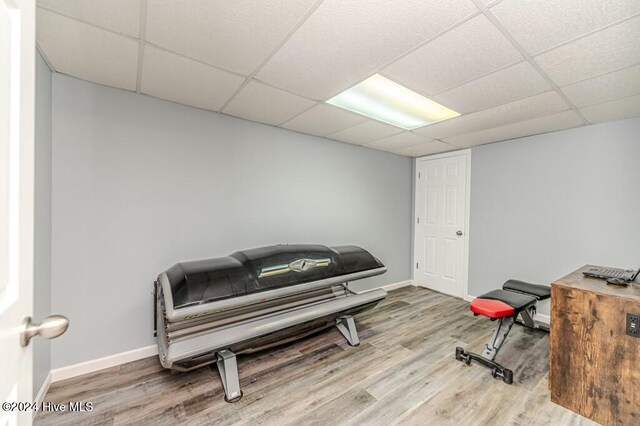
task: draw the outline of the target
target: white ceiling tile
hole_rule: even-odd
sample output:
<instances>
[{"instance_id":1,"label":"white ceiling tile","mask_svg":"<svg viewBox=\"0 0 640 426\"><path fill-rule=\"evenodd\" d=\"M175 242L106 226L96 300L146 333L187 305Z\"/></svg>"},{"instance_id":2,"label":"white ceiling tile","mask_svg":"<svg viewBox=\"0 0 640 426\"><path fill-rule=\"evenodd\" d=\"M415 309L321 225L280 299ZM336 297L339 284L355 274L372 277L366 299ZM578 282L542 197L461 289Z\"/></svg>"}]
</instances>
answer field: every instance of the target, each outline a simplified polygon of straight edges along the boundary
<instances>
[{"instance_id":1,"label":"white ceiling tile","mask_svg":"<svg viewBox=\"0 0 640 426\"><path fill-rule=\"evenodd\" d=\"M328 135L328 138L359 145L370 142L394 134L404 131L402 129L376 121L368 120L338 132Z\"/></svg>"},{"instance_id":2,"label":"white ceiling tile","mask_svg":"<svg viewBox=\"0 0 640 426\"><path fill-rule=\"evenodd\" d=\"M408 147L433 141L433 139L427 138L407 131L394 135L390 136L368 143L364 144L365 147L387 151L393 151Z\"/></svg>"},{"instance_id":3,"label":"white ceiling tile","mask_svg":"<svg viewBox=\"0 0 640 426\"><path fill-rule=\"evenodd\" d=\"M577 107L581 107L605 102L637 94L640 94L640 64L632 67L624 69L570 85L561 89Z\"/></svg>"},{"instance_id":4,"label":"white ceiling tile","mask_svg":"<svg viewBox=\"0 0 640 426\"><path fill-rule=\"evenodd\" d=\"M394 153L407 156L413 157L417 157L434 154L438 153L452 151L460 149L459 148L443 142L437 141L434 141L400 149L393 151Z\"/></svg>"},{"instance_id":5,"label":"white ceiling tile","mask_svg":"<svg viewBox=\"0 0 640 426\"><path fill-rule=\"evenodd\" d=\"M38 9L36 38L38 43L56 71L100 84L132 90L136 89L138 51L139 43L132 39L76 21L42 9Z\"/></svg>"},{"instance_id":6,"label":"white ceiling tile","mask_svg":"<svg viewBox=\"0 0 640 426\"><path fill-rule=\"evenodd\" d=\"M569 110L559 113L529 120L467 134L445 139L445 142L463 147L468 147L511 139L575 127L585 124L573 110Z\"/></svg>"},{"instance_id":7,"label":"white ceiling tile","mask_svg":"<svg viewBox=\"0 0 640 426\"><path fill-rule=\"evenodd\" d=\"M478 131L511 123L518 122L541 116L547 115L569 109L569 106L556 91L550 91L477 112L461 116L417 129L413 132L432 138L442 139L462 134Z\"/></svg>"},{"instance_id":8,"label":"white ceiling tile","mask_svg":"<svg viewBox=\"0 0 640 426\"><path fill-rule=\"evenodd\" d=\"M610 24L640 12L640 2L636 0L505 0L490 8L491 12L502 22L509 31L530 54L536 54L553 47L589 33Z\"/></svg>"},{"instance_id":9,"label":"white ceiling tile","mask_svg":"<svg viewBox=\"0 0 640 426\"><path fill-rule=\"evenodd\" d=\"M563 86L640 63L640 16L621 23L554 49L536 57L536 61L557 85Z\"/></svg>"},{"instance_id":10,"label":"white ceiling tile","mask_svg":"<svg viewBox=\"0 0 640 426\"><path fill-rule=\"evenodd\" d=\"M436 101L459 112L471 112L485 109L550 90L550 86L542 76L534 69L530 63L525 61L469 82L433 97Z\"/></svg>"},{"instance_id":11,"label":"white ceiling tile","mask_svg":"<svg viewBox=\"0 0 640 426\"><path fill-rule=\"evenodd\" d=\"M640 95L636 95L625 98L616 100L601 104L580 108L580 112L584 115L586 119L592 123L596 123L621 119L636 116L640 116Z\"/></svg>"},{"instance_id":12,"label":"white ceiling tile","mask_svg":"<svg viewBox=\"0 0 640 426\"><path fill-rule=\"evenodd\" d=\"M454 23L478 10L470 0L407 0L403 1L383 0L355 0L347 2L340 0L325 0L319 7L257 74L260 79L274 85L311 98L326 99L340 92L371 74L377 69L422 42L427 40Z\"/></svg>"},{"instance_id":13,"label":"white ceiling tile","mask_svg":"<svg viewBox=\"0 0 640 426\"><path fill-rule=\"evenodd\" d=\"M366 118L360 115L352 113L343 109L322 103L297 116L283 124L281 127L300 132L320 136L324 136L344 129L358 123L366 120Z\"/></svg>"},{"instance_id":14,"label":"white ceiling tile","mask_svg":"<svg viewBox=\"0 0 640 426\"><path fill-rule=\"evenodd\" d=\"M65 15L112 31L134 37L139 37L140 9L140 0L37 0L37 5L48 9L53 10Z\"/></svg>"},{"instance_id":15,"label":"white ceiling tile","mask_svg":"<svg viewBox=\"0 0 640 426\"><path fill-rule=\"evenodd\" d=\"M268 86L251 80L232 100L223 110L224 113L253 121L275 125L279 125L297 115L312 106L315 102Z\"/></svg>"},{"instance_id":16,"label":"white ceiling tile","mask_svg":"<svg viewBox=\"0 0 640 426\"><path fill-rule=\"evenodd\" d=\"M149 45L145 47L143 71L141 83L141 91L146 94L168 100L209 110L218 111L240 86L244 82L244 78L162 50Z\"/></svg>"},{"instance_id":17,"label":"white ceiling tile","mask_svg":"<svg viewBox=\"0 0 640 426\"><path fill-rule=\"evenodd\" d=\"M248 75L254 71L260 63L264 61L302 17L315 0L270 0L266 1L244 0L194 0L186 1L164 0L150 0L148 4L146 39L150 42L177 52L228 70Z\"/></svg>"},{"instance_id":18,"label":"white ceiling tile","mask_svg":"<svg viewBox=\"0 0 640 426\"><path fill-rule=\"evenodd\" d=\"M524 59L511 44L484 15L479 15L399 60L383 70L383 74L417 91L432 95L508 65Z\"/></svg>"}]
</instances>

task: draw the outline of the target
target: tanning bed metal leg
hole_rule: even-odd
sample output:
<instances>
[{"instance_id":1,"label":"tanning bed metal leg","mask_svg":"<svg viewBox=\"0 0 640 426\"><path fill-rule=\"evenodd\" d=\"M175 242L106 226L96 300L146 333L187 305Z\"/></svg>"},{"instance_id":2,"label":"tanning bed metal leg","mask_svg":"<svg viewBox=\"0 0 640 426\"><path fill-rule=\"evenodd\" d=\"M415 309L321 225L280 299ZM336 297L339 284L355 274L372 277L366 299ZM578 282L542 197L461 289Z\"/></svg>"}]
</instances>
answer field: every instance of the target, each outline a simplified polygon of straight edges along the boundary
<instances>
[{"instance_id":1,"label":"tanning bed metal leg","mask_svg":"<svg viewBox=\"0 0 640 426\"><path fill-rule=\"evenodd\" d=\"M354 317L350 316L344 316L336 318L336 326L341 333L345 338L351 346L358 346L360 343L355 324Z\"/></svg>"},{"instance_id":2,"label":"tanning bed metal leg","mask_svg":"<svg viewBox=\"0 0 640 426\"><path fill-rule=\"evenodd\" d=\"M224 350L217 352L217 366L221 379L225 393L224 401L232 403L239 401L242 398L243 394L240 388L236 356L234 353L229 350Z\"/></svg>"}]
</instances>

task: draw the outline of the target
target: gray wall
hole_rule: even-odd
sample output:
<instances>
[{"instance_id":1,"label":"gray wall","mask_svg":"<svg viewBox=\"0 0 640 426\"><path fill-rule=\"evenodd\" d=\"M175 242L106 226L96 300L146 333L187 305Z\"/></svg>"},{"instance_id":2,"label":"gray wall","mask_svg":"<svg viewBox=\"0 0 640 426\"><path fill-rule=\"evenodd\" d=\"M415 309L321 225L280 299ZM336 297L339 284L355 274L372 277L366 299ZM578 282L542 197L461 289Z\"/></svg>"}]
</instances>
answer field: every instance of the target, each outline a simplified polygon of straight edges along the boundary
<instances>
[{"instance_id":1,"label":"gray wall","mask_svg":"<svg viewBox=\"0 0 640 426\"><path fill-rule=\"evenodd\" d=\"M585 264L640 268L640 117L625 120L563 131L479 147L472 150L471 183L469 294L475 296L498 287L509 277L546 285ZM540 313L548 314L548 305L541 308Z\"/></svg>"},{"instance_id":2,"label":"gray wall","mask_svg":"<svg viewBox=\"0 0 640 426\"><path fill-rule=\"evenodd\" d=\"M51 313L51 215L52 131L52 73L40 55L36 52L35 138L35 204L34 255L34 319L39 322ZM35 396L50 370L50 341L43 339L33 339L34 351L33 391Z\"/></svg>"},{"instance_id":3,"label":"gray wall","mask_svg":"<svg viewBox=\"0 0 640 426\"><path fill-rule=\"evenodd\" d=\"M71 318L68 332L52 344L52 363L55 368L153 344L152 284L157 274L179 261L227 255L236 250L275 243L317 242L329 245L354 244L367 248L389 266L388 274L357 284L362 289L410 279L411 159L322 139L105 87L55 74L53 80L53 218L52 309Z\"/></svg>"}]
</instances>

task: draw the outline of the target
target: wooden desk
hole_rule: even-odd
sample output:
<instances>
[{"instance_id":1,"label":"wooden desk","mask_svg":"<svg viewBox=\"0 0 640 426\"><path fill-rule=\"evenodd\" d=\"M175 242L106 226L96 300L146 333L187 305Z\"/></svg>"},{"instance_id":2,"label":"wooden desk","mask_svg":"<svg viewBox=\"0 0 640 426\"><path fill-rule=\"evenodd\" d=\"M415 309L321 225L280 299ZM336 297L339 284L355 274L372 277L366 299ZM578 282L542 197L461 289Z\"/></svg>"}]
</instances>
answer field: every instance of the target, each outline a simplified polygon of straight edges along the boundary
<instances>
[{"instance_id":1,"label":"wooden desk","mask_svg":"<svg viewBox=\"0 0 640 426\"><path fill-rule=\"evenodd\" d=\"M640 282L627 287L610 286L603 280L584 277L582 272L588 265L552 283L551 293L550 362L549 385L553 402L604 425L640 425L640 339L626 335L626 313L640 314Z\"/></svg>"}]
</instances>

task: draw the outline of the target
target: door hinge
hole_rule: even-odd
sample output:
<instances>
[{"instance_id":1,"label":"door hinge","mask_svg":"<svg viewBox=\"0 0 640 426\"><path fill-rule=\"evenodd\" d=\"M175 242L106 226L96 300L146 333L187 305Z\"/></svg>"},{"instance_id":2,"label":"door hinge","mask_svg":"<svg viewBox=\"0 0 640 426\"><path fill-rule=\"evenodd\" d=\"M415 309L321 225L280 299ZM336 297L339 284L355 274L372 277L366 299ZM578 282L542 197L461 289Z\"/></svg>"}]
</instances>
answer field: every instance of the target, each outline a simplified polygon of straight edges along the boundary
<instances>
[{"instance_id":1,"label":"door hinge","mask_svg":"<svg viewBox=\"0 0 640 426\"><path fill-rule=\"evenodd\" d=\"M420 220L418 216L417 219L417 223L419 224L420 223L419 220Z\"/></svg>"},{"instance_id":2,"label":"door hinge","mask_svg":"<svg viewBox=\"0 0 640 426\"><path fill-rule=\"evenodd\" d=\"M419 269L419 265L420 264L416 263L416 269Z\"/></svg>"},{"instance_id":3,"label":"door hinge","mask_svg":"<svg viewBox=\"0 0 640 426\"><path fill-rule=\"evenodd\" d=\"M419 171L418 176L419 180L421 178L421 174Z\"/></svg>"}]
</instances>

